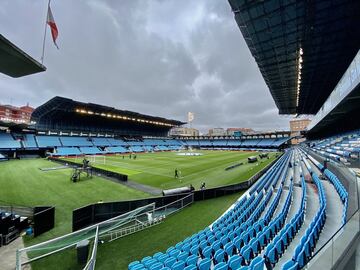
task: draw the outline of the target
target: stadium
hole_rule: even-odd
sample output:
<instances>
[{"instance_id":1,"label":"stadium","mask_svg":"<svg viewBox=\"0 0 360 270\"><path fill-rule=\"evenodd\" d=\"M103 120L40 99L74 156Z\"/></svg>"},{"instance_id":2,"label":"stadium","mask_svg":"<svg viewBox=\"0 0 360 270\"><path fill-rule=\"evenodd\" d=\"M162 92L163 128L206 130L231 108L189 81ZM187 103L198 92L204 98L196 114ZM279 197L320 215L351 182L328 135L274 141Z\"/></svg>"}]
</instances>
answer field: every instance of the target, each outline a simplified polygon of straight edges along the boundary
<instances>
[{"instance_id":1,"label":"stadium","mask_svg":"<svg viewBox=\"0 0 360 270\"><path fill-rule=\"evenodd\" d=\"M312 115L310 125L297 135L290 131L264 131L226 135L171 135L171 130L187 126L187 122L110 106L100 103L90 103L60 95L51 98L33 110L27 121L5 114L0 116L0 269L76 269L183 270L360 269L360 180L360 27L360 1L254 1L228 0L229 6L242 36L255 61L281 115ZM15 78L26 76L41 76L47 68L0 34L0 75Z\"/></svg>"}]
</instances>

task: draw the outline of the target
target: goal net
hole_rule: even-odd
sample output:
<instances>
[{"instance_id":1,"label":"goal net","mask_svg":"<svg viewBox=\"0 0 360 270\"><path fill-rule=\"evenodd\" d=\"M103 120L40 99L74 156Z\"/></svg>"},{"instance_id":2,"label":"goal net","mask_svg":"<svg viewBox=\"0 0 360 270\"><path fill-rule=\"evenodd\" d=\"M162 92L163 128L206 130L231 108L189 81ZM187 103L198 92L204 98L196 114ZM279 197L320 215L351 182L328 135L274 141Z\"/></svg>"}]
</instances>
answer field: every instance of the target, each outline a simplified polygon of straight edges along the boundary
<instances>
[{"instance_id":1,"label":"goal net","mask_svg":"<svg viewBox=\"0 0 360 270\"><path fill-rule=\"evenodd\" d=\"M90 164L106 164L106 156L104 155L86 155L85 158L90 161Z\"/></svg>"}]
</instances>

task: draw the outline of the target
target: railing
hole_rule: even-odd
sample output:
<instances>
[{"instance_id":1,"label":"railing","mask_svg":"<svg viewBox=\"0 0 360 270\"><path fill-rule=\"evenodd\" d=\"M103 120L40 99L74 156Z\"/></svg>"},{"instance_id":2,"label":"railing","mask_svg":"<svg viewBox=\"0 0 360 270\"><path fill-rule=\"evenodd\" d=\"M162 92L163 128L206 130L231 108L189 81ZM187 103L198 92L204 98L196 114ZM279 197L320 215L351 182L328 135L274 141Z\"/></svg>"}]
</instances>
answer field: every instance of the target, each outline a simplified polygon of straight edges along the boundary
<instances>
[{"instance_id":1,"label":"railing","mask_svg":"<svg viewBox=\"0 0 360 270\"><path fill-rule=\"evenodd\" d=\"M101 235L130 223L139 218L139 216L145 216L148 212L153 213L156 204L152 203L121 215L99 223L69 234L62 236L28 247L17 250L16 255L16 269L18 270L22 269L22 265L35 261L65 250L74 246L79 242L83 240L87 240L96 238L96 235Z\"/></svg>"},{"instance_id":2,"label":"railing","mask_svg":"<svg viewBox=\"0 0 360 270\"><path fill-rule=\"evenodd\" d=\"M147 215L145 216L141 216L137 217L136 222L135 222L129 226L123 227L117 230L111 231L103 237L110 237L109 241L113 241L120 238L130 234L135 233L139 231L158 224L162 222L164 218L170 215L175 213L180 210L193 203L194 201L194 195L192 193L180 199L161 207L155 209L151 214L151 216Z\"/></svg>"},{"instance_id":3,"label":"railing","mask_svg":"<svg viewBox=\"0 0 360 270\"><path fill-rule=\"evenodd\" d=\"M360 216L360 212L358 209L350 218L323 246L315 253L310 261L307 266L307 269L312 269L316 270L323 269L333 269L339 262L348 251L350 248L354 240L356 240L359 234L360 228L360 224L359 220Z\"/></svg>"},{"instance_id":4,"label":"railing","mask_svg":"<svg viewBox=\"0 0 360 270\"><path fill-rule=\"evenodd\" d=\"M96 257L97 253L97 249L99 238L99 226L97 226L94 240L93 247L90 259L89 260L85 267L84 266L83 270L93 270L95 269Z\"/></svg>"}]
</instances>

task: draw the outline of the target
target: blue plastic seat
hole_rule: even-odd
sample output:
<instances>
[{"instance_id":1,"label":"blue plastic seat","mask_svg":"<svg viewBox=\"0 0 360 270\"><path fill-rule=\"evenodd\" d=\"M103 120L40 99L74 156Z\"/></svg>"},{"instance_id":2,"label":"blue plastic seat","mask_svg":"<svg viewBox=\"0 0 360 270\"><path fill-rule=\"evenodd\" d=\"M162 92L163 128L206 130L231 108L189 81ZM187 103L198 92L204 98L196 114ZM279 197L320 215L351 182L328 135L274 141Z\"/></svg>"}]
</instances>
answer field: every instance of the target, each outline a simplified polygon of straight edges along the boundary
<instances>
[{"instance_id":1,"label":"blue plastic seat","mask_svg":"<svg viewBox=\"0 0 360 270\"><path fill-rule=\"evenodd\" d=\"M152 259L147 260L142 263L148 268L153 264L159 262L157 260L152 258Z\"/></svg>"},{"instance_id":2,"label":"blue plastic seat","mask_svg":"<svg viewBox=\"0 0 360 270\"><path fill-rule=\"evenodd\" d=\"M198 260L198 257L195 255L190 255L186 260L186 265L196 265Z\"/></svg>"},{"instance_id":3,"label":"blue plastic seat","mask_svg":"<svg viewBox=\"0 0 360 270\"><path fill-rule=\"evenodd\" d=\"M202 252L203 257L211 259L212 255L212 251L213 251L212 247L207 246L207 248L206 246Z\"/></svg>"},{"instance_id":4,"label":"blue plastic seat","mask_svg":"<svg viewBox=\"0 0 360 270\"><path fill-rule=\"evenodd\" d=\"M144 257L141 261L141 263L144 263L145 261L153 259L151 256L148 256Z\"/></svg>"},{"instance_id":5,"label":"blue plastic seat","mask_svg":"<svg viewBox=\"0 0 360 270\"><path fill-rule=\"evenodd\" d=\"M130 269L133 270L141 270L146 269L146 266L142 264L139 264L134 266Z\"/></svg>"},{"instance_id":6,"label":"blue plastic seat","mask_svg":"<svg viewBox=\"0 0 360 270\"><path fill-rule=\"evenodd\" d=\"M128 266L128 270L130 270L137 265L143 265L139 262L141 261L135 261L131 262Z\"/></svg>"},{"instance_id":7,"label":"blue plastic seat","mask_svg":"<svg viewBox=\"0 0 360 270\"><path fill-rule=\"evenodd\" d=\"M200 242L199 245L199 246L201 250L205 248L207 245L208 247L208 242L205 240L204 240Z\"/></svg>"},{"instance_id":8,"label":"blue plastic seat","mask_svg":"<svg viewBox=\"0 0 360 270\"><path fill-rule=\"evenodd\" d=\"M264 268L264 258L258 257L256 257L256 258L252 260L250 266L251 266L251 270L263 270Z\"/></svg>"},{"instance_id":9,"label":"blue plastic seat","mask_svg":"<svg viewBox=\"0 0 360 270\"><path fill-rule=\"evenodd\" d=\"M181 250L181 249L184 244L183 242L180 242L176 244L175 247L176 249Z\"/></svg>"},{"instance_id":10,"label":"blue plastic seat","mask_svg":"<svg viewBox=\"0 0 360 270\"><path fill-rule=\"evenodd\" d=\"M282 268L280 269L285 270L296 270L298 265L296 261L295 263L293 260L291 260L287 262L282 266Z\"/></svg>"},{"instance_id":11,"label":"blue plastic seat","mask_svg":"<svg viewBox=\"0 0 360 270\"><path fill-rule=\"evenodd\" d=\"M173 257L177 257L180 253L180 251L176 249L171 250L168 254L169 254L169 256Z\"/></svg>"},{"instance_id":12,"label":"blue plastic seat","mask_svg":"<svg viewBox=\"0 0 360 270\"><path fill-rule=\"evenodd\" d=\"M158 252L154 254L153 257L155 259L156 259L160 256L164 254L163 252Z\"/></svg>"},{"instance_id":13,"label":"blue plastic seat","mask_svg":"<svg viewBox=\"0 0 360 270\"><path fill-rule=\"evenodd\" d=\"M277 261L278 259L278 255L277 251L276 246L275 246L271 248L267 254L267 258L268 257L270 262L274 265Z\"/></svg>"},{"instance_id":14,"label":"blue plastic seat","mask_svg":"<svg viewBox=\"0 0 360 270\"><path fill-rule=\"evenodd\" d=\"M159 256L158 255L157 259L159 262L164 263L165 261L168 257L168 255L167 254L163 254Z\"/></svg>"},{"instance_id":15,"label":"blue plastic seat","mask_svg":"<svg viewBox=\"0 0 360 270\"><path fill-rule=\"evenodd\" d=\"M208 237L207 242L211 245L216 239L214 235L212 235Z\"/></svg>"},{"instance_id":16,"label":"blue plastic seat","mask_svg":"<svg viewBox=\"0 0 360 270\"><path fill-rule=\"evenodd\" d=\"M162 269L164 265L162 263L158 262L155 263L149 266L149 270L158 270Z\"/></svg>"},{"instance_id":17,"label":"blue plastic seat","mask_svg":"<svg viewBox=\"0 0 360 270\"><path fill-rule=\"evenodd\" d=\"M235 252L235 247L233 243L231 242L227 243L224 247L224 251L225 249L226 254L228 257L232 256Z\"/></svg>"},{"instance_id":18,"label":"blue plastic seat","mask_svg":"<svg viewBox=\"0 0 360 270\"><path fill-rule=\"evenodd\" d=\"M296 261L296 259L300 253L302 248L302 245L298 245L295 249L292 259L294 261Z\"/></svg>"},{"instance_id":19,"label":"blue plastic seat","mask_svg":"<svg viewBox=\"0 0 360 270\"><path fill-rule=\"evenodd\" d=\"M205 258L199 262L198 266L199 270L210 270L211 262L211 260L207 258Z\"/></svg>"},{"instance_id":20,"label":"blue plastic seat","mask_svg":"<svg viewBox=\"0 0 360 270\"><path fill-rule=\"evenodd\" d=\"M298 255L296 259L297 262L300 269L302 268L306 265L307 261L305 250L305 248L303 248Z\"/></svg>"},{"instance_id":21,"label":"blue plastic seat","mask_svg":"<svg viewBox=\"0 0 360 270\"><path fill-rule=\"evenodd\" d=\"M199 247L197 244L196 246L192 246L190 249L190 254L192 255L196 255L197 256L199 252Z\"/></svg>"},{"instance_id":22,"label":"blue plastic seat","mask_svg":"<svg viewBox=\"0 0 360 270\"><path fill-rule=\"evenodd\" d=\"M214 270L227 270L228 267L226 263L225 262L221 262L217 264L216 264L213 269Z\"/></svg>"},{"instance_id":23,"label":"blue plastic seat","mask_svg":"<svg viewBox=\"0 0 360 270\"><path fill-rule=\"evenodd\" d=\"M220 240L216 240L212 245L213 250L216 251L219 249L220 249L221 245L221 244Z\"/></svg>"},{"instance_id":24,"label":"blue plastic seat","mask_svg":"<svg viewBox=\"0 0 360 270\"><path fill-rule=\"evenodd\" d=\"M266 246L267 242L266 234L265 232L261 234L260 233L259 240L260 246L262 247Z\"/></svg>"},{"instance_id":25,"label":"blue plastic seat","mask_svg":"<svg viewBox=\"0 0 360 270\"><path fill-rule=\"evenodd\" d=\"M217 263L224 262L225 260L225 253L223 249L220 249L216 251L214 257L214 262Z\"/></svg>"},{"instance_id":26,"label":"blue plastic seat","mask_svg":"<svg viewBox=\"0 0 360 270\"><path fill-rule=\"evenodd\" d=\"M241 249L240 253L247 262L249 262L252 258L253 257L252 254L253 256L252 250L250 246L245 246Z\"/></svg>"},{"instance_id":27,"label":"blue plastic seat","mask_svg":"<svg viewBox=\"0 0 360 270\"><path fill-rule=\"evenodd\" d=\"M311 248L310 239L306 241L303 248L305 250L305 254L307 258L310 258L311 256L311 252L312 252Z\"/></svg>"},{"instance_id":28,"label":"blue plastic seat","mask_svg":"<svg viewBox=\"0 0 360 270\"><path fill-rule=\"evenodd\" d=\"M190 252L190 249L192 245L191 245L187 243L188 244L184 244L182 247L182 251L184 251L188 253ZM195 244L194 245L195 247Z\"/></svg>"},{"instance_id":29,"label":"blue plastic seat","mask_svg":"<svg viewBox=\"0 0 360 270\"><path fill-rule=\"evenodd\" d=\"M171 268L173 269L171 270L183 270L185 267L185 262L183 261L178 261L176 262L175 262Z\"/></svg>"},{"instance_id":30,"label":"blue plastic seat","mask_svg":"<svg viewBox=\"0 0 360 270\"><path fill-rule=\"evenodd\" d=\"M164 265L171 268L176 261L176 258L172 257L167 258L164 262Z\"/></svg>"},{"instance_id":31,"label":"blue plastic seat","mask_svg":"<svg viewBox=\"0 0 360 270\"><path fill-rule=\"evenodd\" d=\"M279 255L283 254L284 250L284 246L282 241L281 240L280 238L276 243L275 246L276 247L278 256L281 256Z\"/></svg>"},{"instance_id":32,"label":"blue plastic seat","mask_svg":"<svg viewBox=\"0 0 360 270\"><path fill-rule=\"evenodd\" d=\"M223 247L224 246L229 242L229 239L227 235L223 236L220 240L221 243Z\"/></svg>"},{"instance_id":33,"label":"blue plastic seat","mask_svg":"<svg viewBox=\"0 0 360 270\"><path fill-rule=\"evenodd\" d=\"M254 254L254 255L259 253L260 251L260 244L258 239L257 238L253 238L250 242L252 250Z\"/></svg>"},{"instance_id":34,"label":"blue plastic seat","mask_svg":"<svg viewBox=\"0 0 360 270\"><path fill-rule=\"evenodd\" d=\"M184 270L197 270L197 267L194 265L189 265L185 267Z\"/></svg>"},{"instance_id":35,"label":"blue plastic seat","mask_svg":"<svg viewBox=\"0 0 360 270\"><path fill-rule=\"evenodd\" d=\"M233 243L238 251L240 251L244 244L243 245L243 241L241 237L239 236L238 236L234 238Z\"/></svg>"},{"instance_id":36,"label":"blue plastic seat","mask_svg":"<svg viewBox=\"0 0 360 270\"><path fill-rule=\"evenodd\" d=\"M239 268L240 266L244 264L244 258L240 255L233 255L233 257L232 255L228 261L228 266L230 270L235 270Z\"/></svg>"},{"instance_id":37,"label":"blue plastic seat","mask_svg":"<svg viewBox=\"0 0 360 270\"><path fill-rule=\"evenodd\" d=\"M188 259L189 253L184 251L180 253L177 257L178 260L181 261L186 261L187 257Z\"/></svg>"}]
</instances>

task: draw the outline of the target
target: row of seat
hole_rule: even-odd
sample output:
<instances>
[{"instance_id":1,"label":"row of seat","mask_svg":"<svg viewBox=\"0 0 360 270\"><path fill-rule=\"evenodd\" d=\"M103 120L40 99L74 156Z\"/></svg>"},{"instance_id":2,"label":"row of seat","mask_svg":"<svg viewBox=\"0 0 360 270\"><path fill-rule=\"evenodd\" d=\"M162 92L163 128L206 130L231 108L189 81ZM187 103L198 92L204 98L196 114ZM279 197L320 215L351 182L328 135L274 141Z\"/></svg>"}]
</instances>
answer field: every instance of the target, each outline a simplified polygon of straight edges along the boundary
<instances>
[{"instance_id":1,"label":"row of seat","mask_svg":"<svg viewBox=\"0 0 360 270\"><path fill-rule=\"evenodd\" d=\"M323 165L312 157L308 155L307 156L320 171L322 171L327 178L332 184L335 188L344 206L343 208L342 219L342 224L346 223L347 212L348 204L348 193L337 176L328 169L325 169Z\"/></svg>"},{"instance_id":2,"label":"row of seat","mask_svg":"<svg viewBox=\"0 0 360 270\"><path fill-rule=\"evenodd\" d=\"M164 253L159 253L129 264L128 270L163 269L199 269L203 270L218 269L230 270L247 269L263 269L265 265L271 268L275 266L285 252L293 253L292 259L282 264L282 269L301 269L307 264L311 257L326 220L326 198L324 188L317 174L311 171L311 176L308 180L313 182L316 186L319 203L319 208L308 226L302 229L306 214L307 194L306 184L304 175L309 175L302 171L301 164L304 164L307 170L312 170L309 161L301 151L295 150L297 154L296 159L293 151L287 151L261 178L226 212L208 228L199 232L170 248ZM292 216L288 216L289 210L292 204L294 189L293 179L288 173L290 168L299 165L300 183L296 183L301 187L301 198L300 205ZM337 186L338 193L346 200L346 191L340 183L333 175L326 172L326 176ZM291 249L287 250L291 243L297 235L301 229L305 231L295 248L291 244ZM280 199L288 188L284 203L280 203ZM285 182L289 184L285 188ZM278 213L275 217L274 212Z\"/></svg>"},{"instance_id":3,"label":"row of seat","mask_svg":"<svg viewBox=\"0 0 360 270\"><path fill-rule=\"evenodd\" d=\"M311 173L312 180L315 185L317 189L319 201L319 208L307 229L305 233L302 237L300 243L296 247L294 251L292 259L284 264L282 270L294 269L301 269L308 263L312 256L312 253L315 248L317 240L318 240L326 220L326 198L324 188L319 178L315 173ZM304 163L307 162L304 155L302 154L302 160Z\"/></svg>"},{"instance_id":4,"label":"row of seat","mask_svg":"<svg viewBox=\"0 0 360 270\"><path fill-rule=\"evenodd\" d=\"M156 147L148 146L144 147L138 146L134 146L127 148L122 146L118 146L108 147L103 150L93 146L94 147L57 147L55 152L50 155L55 156L62 156L81 155L85 154L86 155L97 155L106 154L121 153L119 154L128 153L138 153L147 151L148 152L156 151L160 151L179 150L178 146L154 146Z\"/></svg>"},{"instance_id":5,"label":"row of seat","mask_svg":"<svg viewBox=\"0 0 360 270\"><path fill-rule=\"evenodd\" d=\"M208 228L188 238L167 250L166 254L161 254L159 262L159 254L149 257L145 260L137 261L129 264L129 269L133 270L138 269L163 269L160 267L170 267L170 269L187 269L183 267L189 267L189 269L218 269L237 269L241 267L252 269L263 269L264 265L264 258L260 257L255 258L261 251L260 239L255 238L266 226L264 218L259 220L260 216L265 209L273 193L273 189L283 170L287 168L287 164L290 155L287 152L268 172L259 182L264 182L264 185L256 185L248 195L237 202L232 208L213 224L212 229ZM274 230L282 226L285 220L283 217L282 221L279 219L269 227L268 234L274 234ZM262 245L267 245L266 237L264 234ZM271 206L276 207L278 201L274 200ZM274 184L270 189L267 183ZM265 194L265 185L269 191ZM263 190L256 192L262 186ZM180 264L182 268L177 268Z\"/></svg>"}]
</instances>

